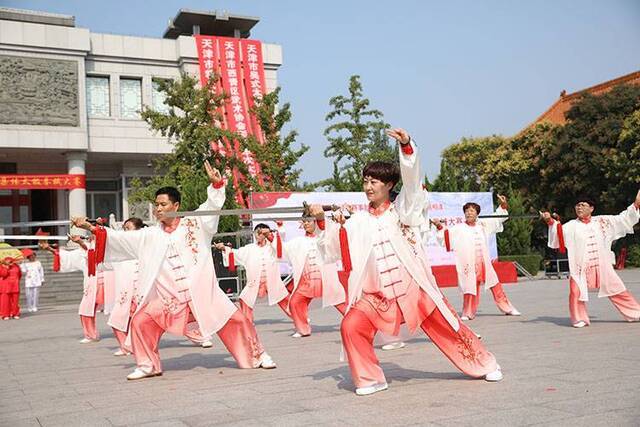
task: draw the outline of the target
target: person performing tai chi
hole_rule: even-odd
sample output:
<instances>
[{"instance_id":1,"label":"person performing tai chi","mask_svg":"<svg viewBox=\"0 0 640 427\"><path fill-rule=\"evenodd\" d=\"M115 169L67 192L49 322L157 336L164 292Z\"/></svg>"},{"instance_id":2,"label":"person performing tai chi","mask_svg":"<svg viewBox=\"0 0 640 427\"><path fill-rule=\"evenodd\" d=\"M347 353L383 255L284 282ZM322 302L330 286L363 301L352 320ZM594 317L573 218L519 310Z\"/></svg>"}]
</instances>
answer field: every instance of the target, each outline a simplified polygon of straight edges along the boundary
<instances>
[{"instance_id":1,"label":"person performing tai chi","mask_svg":"<svg viewBox=\"0 0 640 427\"><path fill-rule=\"evenodd\" d=\"M289 299L289 294L281 278L278 259L282 257L282 243L280 235L274 236L273 232L267 224L259 223L254 228L255 243L248 244L238 249L232 248L221 243L216 243L215 248L223 252L223 265L228 267L230 271L235 271L236 265L242 265L246 270L247 282L239 297L240 310L250 321L254 323L254 308L257 299L267 297L269 305L278 304L286 315L291 316L288 309Z\"/></svg>"},{"instance_id":2,"label":"person performing tai chi","mask_svg":"<svg viewBox=\"0 0 640 427\"><path fill-rule=\"evenodd\" d=\"M503 376L494 356L486 350L474 333L462 322L438 288L422 244L420 228L423 222L424 195L421 186L422 178L416 146L405 129L394 129L386 132L399 142L400 171L395 163L377 161L368 163L362 173L364 191L369 202L369 211L355 212L347 222L340 212L334 214L333 221L326 221L326 229L319 235L319 246L326 260L342 260L345 271L349 271L347 311L341 325L341 334L357 395L367 395L389 388L373 348L374 335L379 330L395 336L404 322L411 334L420 327L437 347L449 358L456 367L469 376L498 382ZM403 186L395 201L390 202L390 193L402 177ZM310 213L320 220L324 218L323 206L313 205Z\"/></svg>"},{"instance_id":3,"label":"person performing tai chi","mask_svg":"<svg viewBox=\"0 0 640 427\"><path fill-rule=\"evenodd\" d=\"M79 235L73 235L69 238L80 247L78 249L68 250L51 247L47 241L40 241L39 248L51 252L54 256L53 271L62 273L80 271L83 275L83 294L78 311L83 331L83 337L80 341L81 345L100 341L100 335L96 326L96 314L100 308L104 306L104 286L105 276L103 268L96 265L96 251L93 240L87 245Z\"/></svg>"},{"instance_id":4,"label":"person performing tai chi","mask_svg":"<svg viewBox=\"0 0 640 427\"><path fill-rule=\"evenodd\" d=\"M291 337L297 338L310 336L311 332L308 315L308 307L314 298L322 298L322 307L334 306L343 315L345 311L345 290L339 280L337 264L325 262L318 248L318 241L316 219L303 218L301 225L305 232L305 236L300 236L283 242L283 256L291 263L293 272L293 289L289 299L289 307L296 331ZM284 230L279 223L279 235L285 237Z\"/></svg>"},{"instance_id":5,"label":"person performing tai chi","mask_svg":"<svg viewBox=\"0 0 640 427\"><path fill-rule=\"evenodd\" d=\"M38 312L38 300L40 288L44 282L44 271L41 262L36 259L36 253L32 250L27 248L22 250L23 255L27 261L23 261L20 265L21 270L25 278L26 308L27 312Z\"/></svg>"},{"instance_id":6,"label":"person performing tai chi","mask_svg":"<svg viewBox=\"0 0 640 427\"><path fill-rule=\"evenodd\" d=\"M520 316L521 314L511 303L505 293L494 268L489 254L488 241L491 236L504 230L503 225L507 218L478 218L481 208L477 203L469 202L462 207L465 218L465 222L449 228L438 219L431 219L431 223L437 227L437 238L440 244L445 246L448 251L453 251L455 255L456 268L459 288L463 294L462 320L470 320L475 318L480 301L481 287L484 282L485 289L490 289L498 309L507 315ZM506 197L498 194L499 206L495 213L497 215L508 215Z\"/></svg>"},{"instance_id":7,"label":"person performing tai chi","mask_svg":"<svg viewBox=\"0 0 640 427\"><path fill-rule=\"evenodd\" d=\"M621 279L614 270L615 257L611 249L612 243L625 235L635 233L633 228L640 218L640 190L633 203L618 215L604 215L592 216L595 206L594 201L587 197L579 198L575 205L576 218L563 224L548 212L541 212L541 218L549 225L548 246L561 252L567 251L570 277L569 305L570 319L573 327L580 328L590 325L586 304L589 289L599 289L598 297L608 297L626 321L635 322L640 320L640 305L634 297L626 288Z\"/></svg>"},{"instance_id":8,"label":"person performing tai chi","mask_svg":"<svg viewBox=\"0 0 640 427\"><path fill-rule=\"evenodd\" d=\"M104 262L116 262L139 259L138 286L141 298L130 321L131 346L137 366L127 379L134 380L162 375L162 369L158 347L159 341L165 332L186 336L190 333L200 332L204 336L210 336L215 332L241 368L276 368L275 364L259 343L255 327L237 308L220 288L214 270L211 249L211 238L217 231L219 217L214 215L178 218L166 215L180 210L181 194L175 187L163 187L156 191L154 214L160 223L156 226L130 231L120 231L93 226L84 218L73 218L74 225L89 230L96 235L98 246L104 246ZM197 210L220 210L225 200L224 181L218 170L214 169L205 160L205 169L210 181L207 191L208 198Z\"/></svg>"},{"instance_id":9,"label":"person performing tai chi","mask_svg":"<svg viewBox=\"0 0 640 427\"><path fill-rule=\"evenodd\" d=\"M131 354L130 344L127 345L126 340L130 325L131 316L135 311L141 297L137 285L139 268L138 259L112 263L114 273L115 285L115 301L108 320L107 324L111 326L120 348L114 353L114 356L125 356ZM126 220L123 224L122 228L127 231L138 230L146 226L140 218L133 217Z\"/></svg>"}]
</instances>

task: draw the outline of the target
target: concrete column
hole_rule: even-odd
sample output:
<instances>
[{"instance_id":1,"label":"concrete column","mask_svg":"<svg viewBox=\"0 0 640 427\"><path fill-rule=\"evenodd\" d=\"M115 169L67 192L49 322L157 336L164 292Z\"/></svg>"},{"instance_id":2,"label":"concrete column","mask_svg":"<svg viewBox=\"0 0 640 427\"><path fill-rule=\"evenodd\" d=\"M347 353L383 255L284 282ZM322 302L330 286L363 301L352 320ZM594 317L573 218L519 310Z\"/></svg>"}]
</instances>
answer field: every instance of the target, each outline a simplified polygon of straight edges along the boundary
<instances>
[{"instance_id":1,"label":"concrete column","mask_svg":"<svg viewBox=\"0 0 640 427\"><path fill-rule=\"evenodd\" d=\"M86 201L86 189L82 188L69 190L69 217L80 216L87 216ZM70 152L66 154L68 164L68 174L77 174L86 175L86 169L85 165L87 158L86 152Z\"/></svg>"}]
</instances>

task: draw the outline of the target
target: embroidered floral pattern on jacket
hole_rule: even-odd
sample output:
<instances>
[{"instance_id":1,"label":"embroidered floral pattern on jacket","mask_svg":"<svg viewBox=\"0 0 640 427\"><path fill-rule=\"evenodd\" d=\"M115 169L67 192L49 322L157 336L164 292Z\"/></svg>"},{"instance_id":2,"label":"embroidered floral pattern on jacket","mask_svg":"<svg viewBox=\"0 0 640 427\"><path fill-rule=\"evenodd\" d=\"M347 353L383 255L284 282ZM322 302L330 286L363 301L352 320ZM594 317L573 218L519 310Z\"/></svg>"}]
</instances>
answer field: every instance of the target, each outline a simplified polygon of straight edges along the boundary
<instances>
[{"instance_id":1,"label":"embroidered floral pattern on jacket","mask_svg":"<svg viewBox=\"0 0 640 427\"><path fill-rule=\"evenodd\" d=\"M122 290L124 291L121 291L120 296L118 301L119 305L124 305L128 300L127 295L128 297L128 293L126 290Z\"/></svg>"},{"instance_id":2,"label":"embroidered floral pattern on jacket","mask_svg":"<svg viewBox=\"0 0 640 427\"><path fill-rule=\"evenodd\" d=\"M186 237L187 243L191 250L194 260L194 264L197 264L197 258L199 250L197 238L195 233L200 227L198 221L194 219L190 218L184 218L184 223L187 229Z\"/></svg>"},{"instance_id":3,"label":"embroidered floral pattern on jacket","mask_svg":"<svg viewBox=\"0 0 640 427\"><path fill-rule=\"evenodd\" d=\"M175 297L171 297L170 299L166 299L162 298L162 302L164 306L162 310L166 313L174 314L178 313L180 308L181 308L181 304L179 302Z\"/></svg>"},{"instance_id":4,"label":"embroidered floral pattern on jacket","mask_svg":"<svg viewBox=\"0 0 640 427\"><path fill-rule=\"evenodd\" d=\"M416 235L413 227L402 223L403 222L398 221L398 225L401 231L403 236L411 246L413 251L414 255L417 255L416 245L417 241Z\"/></svg>"},{"instance_id":5,"label":"embroidered floral pattern on jacket","mask_svg":"<svg viewBox=\"0 0 640 427\"><path fill-rule=\"evenodd\" d=\"M598 224L600 227L602 235L606 237L608 234L608 232L613 226L612 222L607 218L599 217L598 220Z\"/></svg>"}]
</instances>

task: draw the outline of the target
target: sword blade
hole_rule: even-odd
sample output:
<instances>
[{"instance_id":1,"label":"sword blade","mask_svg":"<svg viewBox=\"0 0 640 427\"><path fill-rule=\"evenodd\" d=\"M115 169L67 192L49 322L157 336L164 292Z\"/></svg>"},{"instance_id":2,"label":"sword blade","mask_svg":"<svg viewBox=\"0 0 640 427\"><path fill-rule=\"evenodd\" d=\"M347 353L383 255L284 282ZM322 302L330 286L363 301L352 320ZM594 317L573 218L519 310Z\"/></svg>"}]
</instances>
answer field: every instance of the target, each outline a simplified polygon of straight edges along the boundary
<instances>
[{"instance_id":1,"label":"sword blade","mask_svg":"<svg viewBox=\"0 0 640 427\"><path fill-rule=\"evenodd\" d=\"M45 240L64 241L68 240L68 236L57 235L51 236L43 236L21 235L0 235L0 240Z\"/></svg>"},{"instance_id":2,"label":"sword blade","mask_svg":"<svg viewBox=\"0 0 640 427\"><path fill-rule=\"evenodd\" d=\"M184 211L174 212L170 212L164 215L169 218L192 216L229 216L242 215L265 214L276 214L297 213L301 213L304 211L304 207L283 207L281 208L268 208L246 209L234 209L212 210Z\"/></svg>"},{"instance_id":3,"label":"sword blade","mask_svg":"<svg viewBox=\"0 0 640 427\"><path fill-rule=\"evenodd\" d=\"M517 219L527 219L540 218L540 214L526 214L504 215L500 215L498 214L494 215L488 214L490 215L479 215L478 218L496 218Z\"/></svg>"},{"instance_id":4,"label":"sword blade","mask_svg":"<svg viewBox=\"0 0 640 427\"><path fill-rule=\"evenodd\" d=\"M0 224L0 228L13 228L32 227L55 226L66 226L70 225L70 220L48 220L44 221L29 221L25 222L5 223Z\"/></svg>"}]
</instances>

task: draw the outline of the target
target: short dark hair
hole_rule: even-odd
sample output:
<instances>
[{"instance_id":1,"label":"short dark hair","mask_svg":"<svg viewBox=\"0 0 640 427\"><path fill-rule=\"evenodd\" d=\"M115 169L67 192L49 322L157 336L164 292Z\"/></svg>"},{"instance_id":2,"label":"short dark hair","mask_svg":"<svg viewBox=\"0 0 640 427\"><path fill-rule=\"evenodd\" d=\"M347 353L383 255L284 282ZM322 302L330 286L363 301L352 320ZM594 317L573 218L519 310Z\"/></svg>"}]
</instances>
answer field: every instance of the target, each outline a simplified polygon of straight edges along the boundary
<instances>
[{"instance_id":1,"label":"short dark hair","mask_svg":"<svg viewBox=\"0 0 640 427\"><path fill-rule=\"evenodd\" d=\"M174 203L179 202L177 203L181 202L181 195L178 189L174 187L169 186L165 186L165 187L160 188L156 191L155 196L156 197L160 195L167 195L170 200Z\"/></svg>"},{"instance_id":2,"label":"short dark hair","mask_svg":"<svg viewBox=\"0 0 640 427\"><path fill-rule=\"evenodd\" d=\"M123 226L129 223L133 224L133 225L137 231L138 230L147 226L143 221L143 220L137 217L132 217L123 222Z\"/></svg>"},{"instance_id":3,"label":"short dark hair","mask_svg":"<svg viewBox=\"0 0 640 427\"><path fill-rule=\"evenodd\" d=\"M481 210L481 209L480 205L474 202L469 202L463 205L463 214L469 208L474 208L477 214L479 214Z\"/></svg>"},{"instance_id":4,"label":"short dark hair","mask_svg":"<svg viewBox=\"0 0 640 427\"><path fill-rule=\"evenodd\" d=\"M262 223L258 223L254 228L254 232L260 229L270 229L270 227L266 224Z\"/></svg>"},{"instance_id":5,"label":"short dark hair","mask_svg":"<svg viewBox=\"0 0 640 427\"><path fill-rule=\"evenodd\" d=\"M378 180L384 183L392 183L394 187L400 181L400 173L398 165L392 162L378 161L372 161L367 163L362 172L362 178L370 177Z\"/></svg>"},{"instance_id":6,"label":"short dark hair","mask_svg":"<svg viewBox=\"0 0 640 427\"><path fill-rule=\"evenodd\" d=\"M580 195L582 196L578 197L575 203L576 205L579 203L583 202L588 204L593 208L595 208L595 204L594 200L590 197L586 195Z\"/></svg>"}]
</instances>

